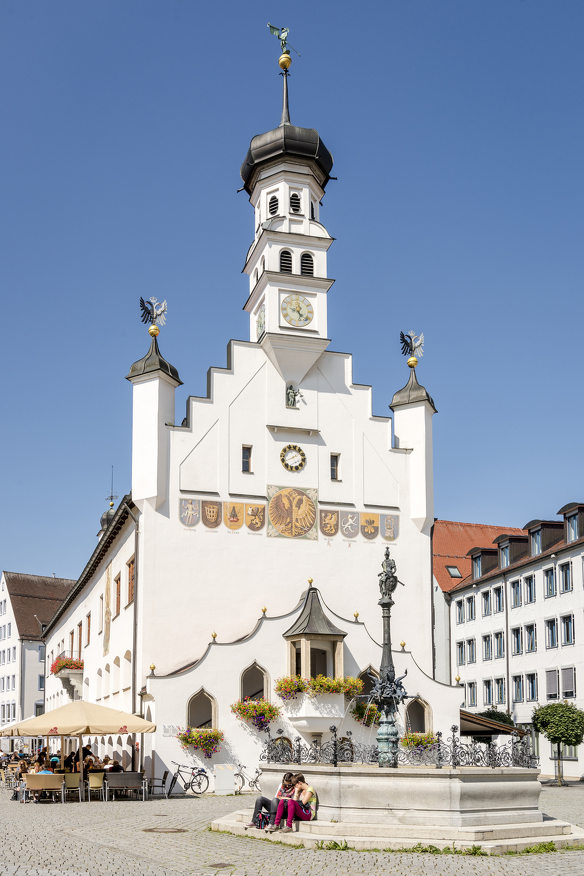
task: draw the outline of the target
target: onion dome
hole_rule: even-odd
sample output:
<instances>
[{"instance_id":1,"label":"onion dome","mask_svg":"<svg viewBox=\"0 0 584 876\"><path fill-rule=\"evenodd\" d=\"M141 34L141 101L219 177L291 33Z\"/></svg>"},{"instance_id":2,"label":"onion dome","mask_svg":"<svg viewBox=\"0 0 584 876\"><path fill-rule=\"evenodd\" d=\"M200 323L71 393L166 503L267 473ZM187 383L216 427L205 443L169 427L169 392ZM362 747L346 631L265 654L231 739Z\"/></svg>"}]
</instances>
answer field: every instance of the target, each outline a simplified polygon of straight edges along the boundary
<instances>
[{"instance_id":1,"label":"onion dome","mask_svg":"<svg viewBox=\"0 0 584 876\"><path fill-rule=\"evenodd\" d=\"M115 515L114 506L113 500L110 504L109 509L102 514L100 520L100 532L104 532L106 531Z\"/></svg>"},{"instance_id":2,"label":"onion dome","mask_svg":"<svg viewBox=\"0 0 584 876\"><path fill-rule=\"evenodd\" d=\"M161 371L176 381L178 385L182 385L177 369L163 358L159 350L156 336L151 331L152 337L152 341L147 355L133 364L126 379L131 380L137 377L150 373Z\"/></svg>"},{"instance_id":3,"label":"onion dome","mask_svg":"<svg viewBox=\"0 0 584 876\"><path fill-rule=\"evenodd\" d=\"M314 160L323 173L325 178L322 187L328 182L333 165L333 157L320 138L317 130L293 126L290 122L288 99L288 72L284 69L283 102L282 118L279 127L255 136L251 141L246 157L241 167L240 174L243 181L243 187L250 195L252 190L251 180L257 167L265 162L288 155Z\"/></svg>"},{"instance_id":4,"label":"onion dome","mask_svg":"<svg viewBox=\"0 0 584 876\"><path fill-rule=\"evenodd\" d=\"M389 407L394 411L396 407L412 404L424 401L428 402L435 413L437 412L434 402L432 398L424 387L419 384L416 376L415 367L411 366L410 378L406 386L396 392Z\"/></svg>"}]
</instances>

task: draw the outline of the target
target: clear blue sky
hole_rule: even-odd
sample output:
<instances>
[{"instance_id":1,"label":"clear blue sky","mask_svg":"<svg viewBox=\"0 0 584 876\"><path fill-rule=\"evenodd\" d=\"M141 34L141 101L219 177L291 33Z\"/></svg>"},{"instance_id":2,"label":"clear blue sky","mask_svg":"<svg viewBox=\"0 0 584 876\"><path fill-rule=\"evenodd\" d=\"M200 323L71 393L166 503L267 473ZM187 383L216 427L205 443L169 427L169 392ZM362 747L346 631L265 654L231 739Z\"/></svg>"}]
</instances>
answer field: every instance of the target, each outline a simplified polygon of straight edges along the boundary
<instances>
[{"instance_id":1,"label":"clear blue sky","mask_svg":"<svg viewBox=\"0 0 584 876\"><path fill-rule=\"evenodd\" d=\"M252 211L240 187L239 168L252 136L279 123L281 83L277 68L278 46L265 24L288 25L295 55L290 83L292 122L317 129L336 160L321 216L336 241L330 252L330 348L354 353L354 381L374 385L374 413L386 414L393 394L409 377L398 343L399 330L424 332L427 346L417 375L436 400L439 413L434 419L435 514L448 519L521 526L534 517L552 517L565 502L584 499L582 440L583 192L584 121L582 116L584 3L580 0L389 0L375 3L322 2L202 4L192 0L0 0L0 223L3 375L1 444L3 465L0 535L0 567L14 571L77 577L94 547L113 463L118 495L130 489L131 385L124 379L132 362L146 354L149 340L139 318L139 296L169 299L169 318L160 338L162 353L178 368L185 385L178 391L177 420L182 419L187 394L205 394L207 367L224 365L227 340L247 337L247 278L240 273L253 231Z\"/></svg>"}]
</instances>

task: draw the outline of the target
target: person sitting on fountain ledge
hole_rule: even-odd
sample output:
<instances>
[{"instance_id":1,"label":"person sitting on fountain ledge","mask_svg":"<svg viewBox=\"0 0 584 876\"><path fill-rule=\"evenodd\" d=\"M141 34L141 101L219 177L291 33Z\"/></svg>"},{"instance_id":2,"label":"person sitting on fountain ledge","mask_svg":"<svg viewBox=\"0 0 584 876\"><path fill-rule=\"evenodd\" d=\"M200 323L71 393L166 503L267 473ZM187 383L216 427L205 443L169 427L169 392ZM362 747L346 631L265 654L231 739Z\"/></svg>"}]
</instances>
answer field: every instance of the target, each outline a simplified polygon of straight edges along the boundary
<instances>
[{"instance_id":1,"label":"person sitting on fountain ledge","mask_svg":"<svg viewBox=\"0 0 584 876\"><path fill-rule=\"evenodd\" d=\"M263 807L269 814L269 825L273 825L276 815L277 808L281 799L285 801L285 805L294 792L293 775L290 771L284 774L284 775L275 797L271 800L263 795L256 798L253 816L251 822L246 825L246 828L255 827L259 827L258 817Z\"/></svg>"},{"instance_id":2,"label":"person sitting on fountain ledge","mask_svg":"<svg viewBox=\"0 0 584 876\"><path fill-rule=\"evenodd\" d=\"M286 827L282 828L282 833L287 833L292 831L292 823L295 816L300 820L311 820L315 818L317 797L314 788L310 786L306 783L304 775L298 774L291 779L294 786L294 793L291 799L287 801L287 812ZM286 801L280 799L276 815L275 823L269 826L266 830L271 832L278 829L283 816L284 808Z\"/></svg>"}]
</instances>

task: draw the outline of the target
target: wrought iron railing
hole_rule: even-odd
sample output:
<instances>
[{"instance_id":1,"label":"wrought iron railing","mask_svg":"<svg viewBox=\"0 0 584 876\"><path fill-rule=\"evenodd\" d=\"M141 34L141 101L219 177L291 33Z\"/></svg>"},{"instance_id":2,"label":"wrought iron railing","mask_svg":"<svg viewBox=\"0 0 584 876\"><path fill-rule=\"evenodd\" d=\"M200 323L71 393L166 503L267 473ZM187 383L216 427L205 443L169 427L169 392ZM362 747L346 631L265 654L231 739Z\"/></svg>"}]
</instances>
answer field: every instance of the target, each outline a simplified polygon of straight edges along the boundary
<instances>
[{"instance_id":1,"label":"wrought iron railing","mask_svg":"<svg viewBox=\"0 0 584 876\"><path fill-rule=\"evenodd\" d=\"M450 735L445 741L441 732L435 734L436 742L429 745L414 747L406 747L400 744L398 755L398 765L413 765L457 768L462 767L516 767L538 769L540 759L534 755L531 748L531 738L526 734L521 740L517 731L513 731L511 740L503 745L487 744L475 742L463 743L456 734L458 726L453 724ZM379 753L376 745L360 743L353 739L350 730L339 740L336 726L331 726L332 739L322 744L315 741L309 745L298 736L292 741L281 735L284 731L279 731L275 739L269 736L260 756L260 761L281 764L331 764L335 766L346 764L364 764L377 765Z\"/></svg>"}]
</instances>

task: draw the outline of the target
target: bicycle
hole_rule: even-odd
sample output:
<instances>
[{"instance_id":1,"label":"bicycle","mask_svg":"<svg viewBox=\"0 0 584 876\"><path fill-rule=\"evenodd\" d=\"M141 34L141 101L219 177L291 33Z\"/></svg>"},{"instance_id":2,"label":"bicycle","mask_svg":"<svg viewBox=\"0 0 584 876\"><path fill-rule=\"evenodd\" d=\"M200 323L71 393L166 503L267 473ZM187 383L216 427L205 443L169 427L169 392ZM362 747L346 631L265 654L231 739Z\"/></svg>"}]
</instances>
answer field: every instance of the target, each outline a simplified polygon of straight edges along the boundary
<instances>
[{"instance_id":1,"label":"bicycle","mask_svg":"<svg viewBox=\"0 0 584 876\"><path fill-rule=\"evenodd\" d=\"M235 793L241 793L245 785L246 778L248 782L248 786L250 790L256 790L261 793L261 788L259 782L259 778L263 771L258 767L254 776L252 778L244 772L246 766L238 763L238 772L234 773Z\"/></svg>"},{"instance_id":2,"label":"bicycle","mask_svg":"<svg viewBox=\"0 0 584 876\"><path fill-rule=\"evenodd\" d=\"M177 770L173 775L166 797L170 797L179 777L183 783L185 792L192 790L195 795L203 794L209 788L209 778L207 772L204 768L199 768L191 766L178 764L177 762L172 761L173 764L177 766ZM188 771L184 776L182 770Z\"/></svg>"}]
</instances>

